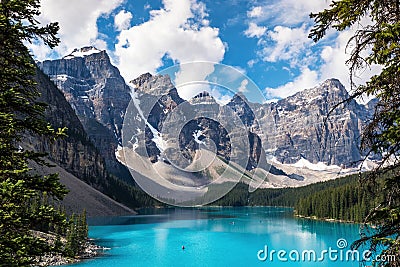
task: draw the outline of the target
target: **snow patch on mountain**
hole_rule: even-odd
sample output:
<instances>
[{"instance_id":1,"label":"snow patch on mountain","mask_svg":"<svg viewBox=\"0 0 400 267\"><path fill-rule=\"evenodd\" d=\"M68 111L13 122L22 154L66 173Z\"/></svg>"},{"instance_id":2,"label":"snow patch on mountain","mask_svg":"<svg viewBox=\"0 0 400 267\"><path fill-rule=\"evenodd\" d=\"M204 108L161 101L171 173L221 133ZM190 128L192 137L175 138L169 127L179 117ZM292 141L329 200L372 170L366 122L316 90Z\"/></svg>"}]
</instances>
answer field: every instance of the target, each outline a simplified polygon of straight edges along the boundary
<instances>
[{"instance_id":1,"label":"snow patch on mountain","mask_svg":"<svg viewBox=\"0 0 400 267\"><path fill-rule=\"evenodd\" d=\"M204 138L202 131L200 130L198 130L194 132L193 135L195 142L202 145L205 145L205 142L200 140L199 137L203 136Z\"/></svg>"},{"instance_id":2,"label":"snow patch on mountain","mask_svg":"<svg viewBox=\"0 0 400 267\"><path fill-rule=\"evenodd\" d=\"M341 168L340 166L334 165L326 165L325 163L321 162L316 163L312 163L309 161L303 158L300 159L300 160L293 164L289 164L292 166L298 168L307 168L311 170L320 171L336 170L340 170Z\"/></svg>"},{"instance_id":3,"label":"snow patch on mountain","mask_svg":"<svg viewBox=\"0 0 400 267\"><path fill-rule=\"evenodd\" d=\"M83 57L98 53L102 52L102 51L92 46L88 46L90 47L84 47L79 49L77 48L73 50L70 54L62 58L65 59L70 59L78 57Z\"/></svg>"},{"instance_id":4,"label":"snow patch on mountain","mask_svg":"<svg viewBox=\"0 0 400 267\"><path fill-rule=\"evenodd\" d=\"M140 107L140 102L138 94L132 86L131 88L131 97L135 107L137 110L140 116L149 128L153 135L152 141L156 144L157 148L162 152L166 149L167 145L165 141L163 139L161 133L160 133L149 123L145 117L141 108Z\"/></svg>"}]
</instances>

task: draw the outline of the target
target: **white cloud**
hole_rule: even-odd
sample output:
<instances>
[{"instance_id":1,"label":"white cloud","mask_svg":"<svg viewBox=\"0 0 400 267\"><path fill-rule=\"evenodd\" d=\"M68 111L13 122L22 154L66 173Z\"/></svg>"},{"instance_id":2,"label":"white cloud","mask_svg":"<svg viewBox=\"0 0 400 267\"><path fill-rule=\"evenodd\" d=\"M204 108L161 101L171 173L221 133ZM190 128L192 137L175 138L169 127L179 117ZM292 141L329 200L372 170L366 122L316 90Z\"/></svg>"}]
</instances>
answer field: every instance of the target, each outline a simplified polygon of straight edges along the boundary
<instances>
[{"instance_id":1,"label":"white cloud","mask_svg":"<svg viewBox=\"0 0 400 267\"><path fill-rule=\"evenodd\" d=\"M290 69L287 69L290 74L296 70L301 72L304 71L303 76L296 77L286 87L282 86L280 88L286 88L284 91L292 87L289 85L296 81L305 83L305 77L310 77L311 72L306 71L311 69L313 65L319 58L313 51L314 43L307 37L312 24L308 14L317 12L329 6L330 0L325 1L317 0L274 0L266 2L256 0L254 4L247 13L249 20L249 24L258 25L268 23L272 29L264 32L258 31L252 36L258 38L258 44L257 59L248 61L248 66L251 67L259 60L272 63L280 62L285 63L289 63Z\"/></svg>"},{"instance_id":2,"label":"white cloud","mask_svg":"<svg viewBox=\"0 0 400 267\"><path fill-rule=\"evenodd\" d=\"M179 70L176 74L175 82L179 95L184 99L189 99L203 91L209 91L210 93L210 88L209 83L205 82L208 75L214 71L214 65L211 63L201 63L195 64L197 63L191 64L192 63L186 64L181 64Z\"/></svg>"},{"instance_id":3,"label":"white cloud","mask_svg":"<svg viewBox=\"0 0 400 267\"><path fill-rule=\"evenodd\" d=\"M333 77L339 79L343 83L347 90L351 90L349 66L344 63L349 59L351 51L351 46L347 47L348 40L353 36L357 29L350 29L339 33L337 38L335 42L330 46L325 46L321 52L320 56L323 62L320 68L320 80L322 81ZM381 67L374 65L361 70L355 74L353 81L357 84L362 84L369 80L373 76L381 71Z\"/></svg>"},{"instance_id":4,"label":"white cloud","mask_svg":"<svg viewBox=\"0 0 400 267\"><path fill-rule=\"evenodd\" d=\"M247 86L249 82L247 79L246 79L242 80L242 81L239 88L238 87L238 92L243 92L241 93L248 92L248 90Z\"/></svg>"},{"instance_id":5,"label":"white cloud","mask_svg":"<svg viewBox=\"0 0 400 267\"><path fill-rule=\"evenodd\" d=\"M266 33L267 28L263 26L259 26L255 23L254 22L250 22L248 26L248 28L244 33L247 37L251 38L255 37L259 38L264 35L265 31Z\"/></svg>"},{"instance_id":6,"label":"white cloud","mask_svg":"<svg viewBox=\"0 0 400 267\"><path fill-rule=\"evenodd\" d=\"M216 89L212 89L210 93L210 94L216 101L218 103L221 105L225 105L229 103L231 101L232 97L232 95L224 94L221 93L220 90Z\"/></svg>"},{"instance_id":7,"label":"white cloud","mask_svg":"<svg viewBox=\"0 0 400 267\"><path fill-rule=\"evenodd\" d=\"M345 51L346 45L349 38L352 34L350 30L348 30L338 34L336 41L334 41L332 45L323 47L320 53L314 56L317 57L321 60L321 64L317 70L310 70L310 64L305 64L300 70L300 74L291 81L276 88L267 88L266 91L268 98L283 98L294 94L305 89L313 87L327 79L332 78L336 78L340 80L348 90L350 88L349 75L349 70L345 63L349 56ZM291 53L284 53L280 54L280 49L276 47L274 49L278 58L282 60L292 60L297 57L301 57L304 55L299 51ZM310 43L303 43L302 50L310 50ZM291 54L291 57L287 56Z\"/></svg>"},{"instance_id":8,"label":"white cloud","mask_svg":"<svg viewBox=\"0 0 400 267\"><path fill-rule=\"evenodd\" d=\"M263 10L261 6L257 6L255 7L254 7L250 10L247 12L247 16L250 18L257 18L262 16L263 14Z\"/></svg>"},{"instance_id":9,"label":"white cloud","mask_svg":"<svg viewBox=\"0 0 400 267\"><path fill-rule=\"evenodd\" d=\"M294 94L305 89L314 87L315 85L319 83L318 73L306 67L302 69L301 74L294 79L294 80L276 88L266 88L267 99L284 98Z\"/></svg>"},{"instance_id":10,"label":"white cloud","mask_svg":"<svg viewBox=\"0 0 400 267\"><path fill-rule=\"evenodd\" d=\"M312 87L325 80L331 78L337 78L349 89L350 87L348 66L344 65L349 56L345 50L349 38L354 34L354 30L348 30L335 34L335 31L328 31L327 36L323 41L316 44L311 41L308 37L309 31L313 24L309 18L309 13L315 13L328 7L331 1L309 0L276 0L271 3L262 6L262 16L252 19L259 23L266 20L271 25L275 25L274 29L267 32L266 37L264 36L259 39L259 50L258 54L262 60L273 63L278 62L290 63L289 73L301 72L300 74L293 77L293 80L276 88L267 88L266 91L269 98L279 98L286 97L304 89ZM361 83L366 81L372 74L377 72L375 66L371 70L366 70L357 81ZM318 66L314 63L320 62Z\"/></svg>"},{"instance_id":11,"label":"white cloud","mask_svg":"<svg viewBox=\"0 0 400 267\"><path fill-rule=\"evenodd\" d=\"M267 88L266 91L269 98L283 98L305 89L310 88L330 78L338 78L348 91L351 89L349 67L344 63L349 59L351 50L346 51L348 41L353 34L355 33L356 29L348 29L338 34L334 42L330 45L324 46L318 56L322 62L318 69L312 71L307 67L302 68L300 75L294 78L294 80L276 88ZM362 72L358 73L354 80L355 84L362 84L369 80L371 76L378 73L382 69L378 66L375 65L365 69ZM370 98L358 99L361 104Z\"/></svg>"},{"instance_id":12,"label":"white cloud","mask_svg":"<svg viewBox=\"0 0 400 267\"><path fill-rule=\"evenodd\" d=\"M44 44L42 40L36 40L31 43L27 42L25 44L30 50L36 60L42 61L48 58L52 50L46 46Z\"/></svg>"},{"instance_id":13,"label":"white cloud","mask_svg":"<svg viewBox=\"0 0 400 267\"><path fill-rule=\"evenodd\" d=\"M305 21L309 18L309 14L313 12L314 13L322 10L328 7L332 0L277 0L273 1L268 1L269 4L258 7L259 11L254 13L262 12L257 18L260 20L267 20L271 23L278 25L290 26L301 23ZM248 15L254 11L254 7L248 13Z\"/></svg>"},{"instance_id":14,"label":"white cloud","mask_svg":"<svg viewBox=\"0 0 400 267\"><path fill-rule=\"evenodd\" d=\"M61 42L55 49L56 54L51 50L38 43L30 47L38 60L43 60L52 55L57 56L62 56L70 52L75 48L90 45L95 45L104 46L104 42L100 40L98 35L97 20L101 15L107 15L111 12L123 2L123 0L112 0L108 1L88 0L83 1L79 0L41 0L41 15L37 18L42 24L46 24L50 22L59 22L60 27L59 34Z\"/></svg>"},{"instance_id":15,"label":"white cloud","mask_svg":"<svg viewBox=\"0 0 400 267\"><path fill-rule=\"evenodd\" d=\"M296 62L300 57L304 57L304 50L310 46L313 42L308 37L308 30L304 23L301 27L297 28L293 28L282 26L276 26L273 30L268 32L269 40L273 42L272 46L268 41L262 50L263 60L265 61L272 62L276 62L282 60L288 60L292 62Z\"/></svg>"},{"instance_id":16,"label":"white cloud","mask_svg":"<svg viewBox=\"0 0 400 267\"><path fill-rule=\"evenodd\" d=\"M345 62L350 56L345 52L345 48L347 43L347 37L350 37L350 32L346 31L339 34L339 35L335 42L330 46L325 46L320 53L320 57L323 63L320 68L320 72L321 80L332 78L332 74L344 84L346 88L350 88L349 73L349 69Z\"/></svg>"},{"instance_id":17,"label":"white cloud","mask_svg":"<svg viewBox=\"0 0 400 267\"><path fill-rule=\"evenodd\" d=\"M258 61L258 59L252 59L247 62L248 67L252 68Z\"/></svg>"},{"instance_id":18,"label":"white cloud","mask_svg":"<svg viewBox=\"0 0 400 267\"><path fill-rule=\"evenodd\" d=\"M191 0L180 1L164 0L162 9L150 11L150 19L143 23L122 31L119 35L117 44L115 46L115 55L117 58L117 65L125 79L128 81L135 78L141 74L147 72L155 73L158 68L162 67L162 58L166 55L175 62L180 63L199 61L221 62L224 56L226 47L219 37L219 29L209 26L205 5ZM193 75L200 79L204 79L209 73L213 71L213 68L198 69L183 67L176 76L175 82L180 84L193 79ZM183 95L188 95L184 92L178 92Z\"/></svg>"},{"instance_id":19,"label":"white cloud","mask_svg":"<svg viewBox=\"0 0 400 267\"><path fill-rule=\"evenodd\" d=\"M122 10L114 17L114 22L115 28L119 31L125 30L129 28L130 26L131 20L133 16L131 15L133 14L128 11Z\"/></svg>"}]
</instances>

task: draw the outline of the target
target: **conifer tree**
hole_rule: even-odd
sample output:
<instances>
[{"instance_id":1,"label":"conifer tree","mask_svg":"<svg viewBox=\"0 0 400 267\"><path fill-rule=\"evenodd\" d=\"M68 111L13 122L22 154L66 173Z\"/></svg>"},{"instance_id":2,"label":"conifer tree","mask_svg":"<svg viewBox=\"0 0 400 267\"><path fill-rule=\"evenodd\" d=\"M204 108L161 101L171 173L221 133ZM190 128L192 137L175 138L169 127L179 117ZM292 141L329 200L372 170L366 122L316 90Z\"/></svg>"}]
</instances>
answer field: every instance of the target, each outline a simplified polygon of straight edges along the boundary
<instances>
[{"instance_id":1,"label":"conifer tree","mask_svg":"<svg viewBox=\"0 0 400 267\"><path fill-rule=\"evenodd\" d=\"M35 19L39 14L39 0L0 0L0 7L0 168L0 262L2 266L29 266L34 258L57 249L34 234L33 230L41 230L58 225L65 225L65 215L53 206L53 202L62 199L66 192L65 188L59 183L58 176L54 174L43 176L32 173L27 165L31 162L44 165L43 154L34 152L23 145L25 135L55 137L64 133L60 130L56 131L45 122L43 115L46 106L36 100L39 95L34 78L36 71L36 66L24 42L31 42L35 39L40 39L52 49L59 41L56 35L59 27L57 23L53 23L43 26Z\"/></svg>"},{"instance_id":2,"label":"conifer tree","mask_svg":"<svg viewBox=\"0 0 400 267\"><path fill-rule=\"evenodd\" d=\"M371 183L372 187L376 187L376 177L387 174L384 185L384 192L385 198L378 206L373 208L365 221L376 225L378 230L365 234L355 245L367 244L372 241L372 251L383 245L388 245L387 249L383 250L382 254L397 254L400 249L400 166L400 71L400 2L396 0L341 0L332 2L329 8L310 16L315 20L315 25L309 36L316 42L324 37L328 29L332 28L338 31L343 31L351 27L356 31L350 39L347 47L350 54L348 62L353 90L351 100L364 94L378 98L373 118L369 121L362 134L361 147L367 155L373 153L382 155L383 159L381 164L372 172L367 181ZM383 69L365 84L357 85L353 83L355 75L372 64L380 65ZM380 265L393 266L400 266L400 256L396 262L379 263ZM386 167L389 163L390 167Z\"/></svg>"}]
</instances>

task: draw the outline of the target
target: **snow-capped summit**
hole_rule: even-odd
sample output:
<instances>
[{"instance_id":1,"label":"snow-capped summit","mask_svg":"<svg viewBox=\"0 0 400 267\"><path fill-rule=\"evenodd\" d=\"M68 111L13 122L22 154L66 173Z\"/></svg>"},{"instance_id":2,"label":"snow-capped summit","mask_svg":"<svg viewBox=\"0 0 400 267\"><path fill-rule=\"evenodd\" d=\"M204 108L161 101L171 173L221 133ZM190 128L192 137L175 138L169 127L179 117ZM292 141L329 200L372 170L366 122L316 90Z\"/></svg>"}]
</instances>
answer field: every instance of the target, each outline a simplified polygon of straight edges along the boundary
<instances>
[{"instance_id":1,"label":"snow-capped summit","mask_svg":"<svg viewBox=\"0 0 400 267\"><path fill-rule=\"evenodd\" d=\"M68 55L63 57L63 59L69 59L77 57L84 57L93 54L102 52L102 51L93 46L86 46L86 47L79 48L81 49L76 48Z\"/></svg>"}]
</instances>

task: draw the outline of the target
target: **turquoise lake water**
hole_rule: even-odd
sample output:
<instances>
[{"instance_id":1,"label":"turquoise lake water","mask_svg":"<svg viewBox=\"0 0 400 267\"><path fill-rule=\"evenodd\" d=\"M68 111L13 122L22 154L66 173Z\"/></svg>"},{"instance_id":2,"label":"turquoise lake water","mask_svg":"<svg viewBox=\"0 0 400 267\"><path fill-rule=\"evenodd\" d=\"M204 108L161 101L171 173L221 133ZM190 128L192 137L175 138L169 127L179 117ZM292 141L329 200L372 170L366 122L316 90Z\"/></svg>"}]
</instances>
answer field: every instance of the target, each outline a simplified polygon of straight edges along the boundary
<instances>
[{"instance_id":1,"label":"turquoise lake water","mask_svg":"<svg viewBox=\"0 0 400 267\"><path fill-rule=\"evenodd\" d=\"M350 244L359 237L359 225L317 221L294 218L292 210L287 208L249 207L247 208L228 208L182 209L176 208L144 210L141 215L120 217L99 218L90 220L90 237L95 239L97 244L110 248L103 256L73 265L77 267L144 266L219 266L279 266L359 266L359 262L346 254L350 248ZM278 259L278 250L283 250L280 255L282 259ZM312 254L309 250L316 252L316 259ZM276 251L272 255L272 261L270 257L272 249ZM329 252L323 253L323 249L331 252L329 256ZM266 245L268 251L265 259Z\"/></svg>"}]
</instances>

